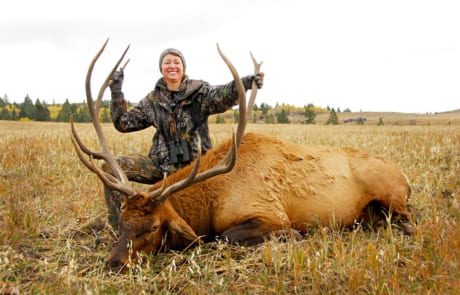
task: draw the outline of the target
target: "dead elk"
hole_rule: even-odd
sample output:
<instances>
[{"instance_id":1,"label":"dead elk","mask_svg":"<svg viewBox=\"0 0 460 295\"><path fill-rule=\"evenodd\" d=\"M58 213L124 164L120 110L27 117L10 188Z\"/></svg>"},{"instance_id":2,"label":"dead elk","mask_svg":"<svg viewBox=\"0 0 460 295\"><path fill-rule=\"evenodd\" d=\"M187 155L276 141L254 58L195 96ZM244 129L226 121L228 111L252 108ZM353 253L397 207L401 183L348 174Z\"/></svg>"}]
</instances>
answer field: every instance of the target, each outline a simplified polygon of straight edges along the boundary
<instances>
[{"instance_id":1,"label":"dead elk","mask_svg":"<svg viewBox=\"0 0 460 295\"><path fill-rule=\"evenodd\" d=\"M377 204L397 220L402 231L409 234L413 231L410 214L406 203L411 191L407 178L397 166L382 158L349 148L331 148L287 143L262 134L250 133L244 134L247 117L245 91L238 74L228 59L218 50L231 72L239 90L240 119L236 136L224 143L208 151L205 155L159 183L142 192L134 190L109 151L97 116L104 91L110 81L111 74L119 65L124 55L119 60L103 85L96 102L92 98L89 84L94 64L104 49L105 44L89 66L86 85L87 99L94 125L102 147L102 152L92 151L83 144L72 123L72 140L82 162L106 184L130 196L123 201L119 223L120 237L111 250L107 265L111 268L117 268L137 259L139 252L154 253L166 249L183 249L191 243L212 240L217 235L231 243L238 243L250 245L262 242L273 233L291 229L302 233L316 226L350 226L365 216L365 209L370 204ZM113 168L113 175L107 174L94 164L93 159L102 159ZM253 89L252 103L256 93ZM257 70L259 65L254 61Z\"/></svg>"}]
</instances>

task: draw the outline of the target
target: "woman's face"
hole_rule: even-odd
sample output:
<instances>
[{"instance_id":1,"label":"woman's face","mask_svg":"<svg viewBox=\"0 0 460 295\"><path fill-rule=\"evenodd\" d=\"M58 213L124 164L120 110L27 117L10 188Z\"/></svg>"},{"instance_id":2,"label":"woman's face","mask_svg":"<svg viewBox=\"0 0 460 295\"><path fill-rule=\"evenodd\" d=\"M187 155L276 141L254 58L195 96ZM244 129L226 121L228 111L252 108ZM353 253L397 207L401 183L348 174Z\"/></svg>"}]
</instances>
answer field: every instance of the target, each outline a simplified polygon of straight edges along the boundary
<instances>
[{"instance_id":1,"label":"woman's face","mask_svg":"<svg viewBox=\"0 0 460 295\"><path fill-rule=\"evenodd\" d=\"M181 58L179 56L172 54L168 54L163 58L161 66L161 72L167 84L170 83L176 83L181 81L184 74L183 65Z\"/></svg>"}]
</instances>

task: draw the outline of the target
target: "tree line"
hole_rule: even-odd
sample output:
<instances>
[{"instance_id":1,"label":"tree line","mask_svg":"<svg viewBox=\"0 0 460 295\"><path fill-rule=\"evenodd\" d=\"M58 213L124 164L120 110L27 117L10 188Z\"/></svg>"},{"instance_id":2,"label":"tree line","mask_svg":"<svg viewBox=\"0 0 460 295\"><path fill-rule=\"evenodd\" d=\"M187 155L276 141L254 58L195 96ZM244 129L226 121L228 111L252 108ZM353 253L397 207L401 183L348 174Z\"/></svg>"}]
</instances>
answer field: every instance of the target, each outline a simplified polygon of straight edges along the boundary
<instances>
[{"instance_id":1,"label":"tree line","mask_svg":"<svg viewBox=\"0 0 460 295\"><path fill-rule=\"evenodd\" d=\"M22 103L9 103L7 95L3 97L0 97L0 120L16 120L69 122L70 114L75 122L91 122L88 106L85 102L79 103L70 103L67 98L63 105L48 105L45 101L41 101L37 98L34 103L27 94ZM310 103L303 107L299 107L283 104L277 104L273 107L265 103L261 103L260 105L254 104L251 121L254 123L261 122L268 124L291 124L291 117L301 117L300 123L307 124L316 124L315 118L318 114L325 113L329 113L329 118L326 124L337 125L339 121L337 113L341 112L339 107L337 110L328 106L325 108L318 107ZM109 107L110 101L103 101L101 108L100 118L101 122L111 122ZM223 113L215 117L215 123L226 123ZM238 122L238 112L233 110L233 120ZM347 108L344 112L351 112ZM50 110L51 107L53 114Z\"/></svg>"},{"instance_id":2,"label":"tree line","mask_svg":"<svg viewBox=\"0 0 460 295\"><path fill-rule=\"evenodd\" d=\"M63 105L54 104L50 106L44 101L36 99L35 104L30 97L27 95L22 103L9 103L7 97L1 98L0 96L0 120L10 120L15 121L19 120L28 121L45 121L68 122L71 115L75 122L91 122L91 119L88 107L85 103L70 103L67 98ZM103 101L103 104L101 108L101 116L100 120L103 122L111 122L109 110L109 101ZM51 114L50 108L57 110L57 115L53 116Z\"/></svg>"}]
</instances>

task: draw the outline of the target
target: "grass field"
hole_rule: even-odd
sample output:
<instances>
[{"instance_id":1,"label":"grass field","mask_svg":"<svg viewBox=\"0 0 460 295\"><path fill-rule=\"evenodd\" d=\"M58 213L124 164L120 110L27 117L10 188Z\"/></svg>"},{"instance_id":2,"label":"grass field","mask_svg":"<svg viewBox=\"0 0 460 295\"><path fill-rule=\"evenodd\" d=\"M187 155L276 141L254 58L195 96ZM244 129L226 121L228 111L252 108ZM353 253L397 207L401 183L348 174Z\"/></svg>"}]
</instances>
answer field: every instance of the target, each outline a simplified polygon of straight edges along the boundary
<instances>
[{"instance_id":1,"label":"grass field","mask_svg":"<svg viewBox=\"0 0 460 295\"><path fill-rule=\"evenodd\" d=\"M460 283L460 125L447 123L406 126L390 125L376 126L340 125L336 126L312 125L277 125L249 124L247 130L267 133L284 140L297 143L336 146L349 146L380 155L397 163L412 182L413 192L409 203L418 220L416 235L409 237L400 236L396 230L390 227L369 231L359 228L351 231L320 229L312 232L301 241L269 241L256 247L245 248L219 243L212 243L178 252L170 252L151 257L145 256L133 271L123 274L109 272L103 267L115 236L106 222L106 212L100 180L80 163L71 144L69 123L0 122L0 294L459 294ZM113 154L147 153L154 129L130 134L120 134L108 123L104 126ZM230 137L231 125L210 124L214 145ZM90 124L77 124L79 132L89 146L98 147L96 137Z\"/></svg>"}]
</instances>

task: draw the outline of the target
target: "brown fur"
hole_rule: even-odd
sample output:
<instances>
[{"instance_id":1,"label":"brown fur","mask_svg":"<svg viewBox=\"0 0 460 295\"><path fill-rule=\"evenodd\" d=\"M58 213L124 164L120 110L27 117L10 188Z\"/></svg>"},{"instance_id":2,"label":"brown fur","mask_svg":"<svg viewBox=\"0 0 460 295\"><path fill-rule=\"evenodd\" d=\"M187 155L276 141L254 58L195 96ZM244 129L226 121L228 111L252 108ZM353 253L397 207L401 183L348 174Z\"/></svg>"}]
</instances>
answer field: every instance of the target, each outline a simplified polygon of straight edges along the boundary
<instances>
[{"instance_id":1,"label":"brown fur","mask_svg":"<svg viewBox=\"0 0 460 295\"><path fill-rule=\"evenodd\" d=\"M410 216L406 203L410 193L410 187L405 176L398 167L384 159L349 148L333 148L305 145L290 144L261 134L246 133L238 150L236 166L229 173L217 176L196 184L176 193L160 204L153 203L144 196L139 195L128 200L122 212L120 220L121 241L113 247L109 260L109 267L117 267L126 263L128 259L127 241L132 240L132 255L135 260L137 251L154 252L167 248L182 249L192 242L211 239L218 235L233 243L255 244L262 241L272 233L289 228L302 233L315 226L349 226L362 217L364 208L372 202L376 202L391 212L393 216L399 216L404 224L408 224ZM230 146L230 141L207 152L201 161L200 172L210 168L223 158ZM190 171L190 166L168 177L168 183L174 183L186 177ZM402 228L410 233L410 226Z\"/></svg>"}]
</instances>

